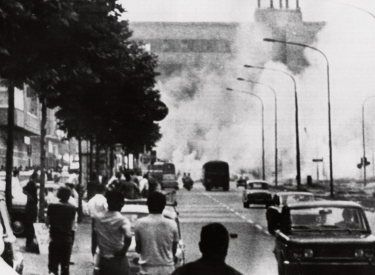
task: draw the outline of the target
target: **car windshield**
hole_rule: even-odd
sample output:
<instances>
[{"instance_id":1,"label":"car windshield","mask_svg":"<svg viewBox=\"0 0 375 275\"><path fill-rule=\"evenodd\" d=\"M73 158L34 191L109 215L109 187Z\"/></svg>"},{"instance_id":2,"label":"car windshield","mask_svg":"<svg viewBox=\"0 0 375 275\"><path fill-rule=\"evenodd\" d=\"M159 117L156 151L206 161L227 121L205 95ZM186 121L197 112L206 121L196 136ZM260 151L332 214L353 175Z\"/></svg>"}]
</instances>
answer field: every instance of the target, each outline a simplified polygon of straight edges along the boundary
<instances>
[{"instance_id":1,"label":"car windshield","mask_svg":"<svg viewBox=\"0 0 375 275\"><path fill-rule=\"evenodd\" d=\"M368 231L369 229L366 222L366 217L362 209L353 207L317 207L313 208L290 209L291 225L292 231L315 230L324 231L322 230L352 231Z\"/></svg>"},{"instance_id":2,"label":"car windshield","mask_svg":"<svg viewBox=\"0 0 375 275\"><path fill-rule=\"evenodd\" d=\"M314 199L313 195L303 194L290 194L286 195L282 195L280 196L281 200L281 204L284 205L292 203L303 202L313 201Z\"/></svg>"},{"instance_id":3,"label":"car windshield","mask_svg":"<svg viewBox=\"0 0 375 275\"><path fill-rule=\"evenodd\" d=\"M256 182L252 183L249 183L248 186L250 189L260 189L267 190L268 188L269 187L265 184L260 182Z\"/></svg>"}]
</instances>

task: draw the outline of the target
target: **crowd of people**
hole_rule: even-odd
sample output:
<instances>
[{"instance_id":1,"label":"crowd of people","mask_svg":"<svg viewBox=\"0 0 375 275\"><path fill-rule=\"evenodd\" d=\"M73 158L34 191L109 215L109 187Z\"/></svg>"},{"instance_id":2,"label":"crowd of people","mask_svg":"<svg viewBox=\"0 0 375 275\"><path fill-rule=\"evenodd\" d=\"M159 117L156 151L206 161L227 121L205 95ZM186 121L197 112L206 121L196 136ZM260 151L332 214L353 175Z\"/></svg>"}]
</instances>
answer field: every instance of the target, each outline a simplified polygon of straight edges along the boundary
<instances>
[{"instance_id":1,"label":"crowd of people","mask_svg":"<svg viewBox=\"0 0 375 275\"><path fill-rule=\"evenodd\" d=\"M199 247L202 253L202 258L196 261L175 269L174 261L179 239L178 228L176 222L162 215L167 200L165 195L160 192L160 184L153 178L146 174L141 177L130 173L117 173L105 184L96 184L95 189L95 195L88 201L88 209L92 221L91 252L95 266L94 273L101 275L124 275L129 274L129 265L126 255L132 240L131 224L127 217L120 213L126 199L132 199L147 198L147 204L149 211L149 215L136 221L134 225L135 251L140 254L139 263L140 269L139 274L146 275L233 274L240 275L240 273L225 263L229 240L229 233L222 224L210 224L202 228L201 237ZM69 268L72 263L71 257L77 226L78 195L74 183L69 182L59 188L57 194L57 201L51 201L47 208L46 224L49 226L50 238L48 264L49 274L57 275L59 270L61 275L69 275ZM27 196L27 210L28 214L26 242L27 246L33 245L34 232L32 224L36 222L37 212L37 187L38 173L33 173L23 191Z\"/></svg>"}]
</instances>

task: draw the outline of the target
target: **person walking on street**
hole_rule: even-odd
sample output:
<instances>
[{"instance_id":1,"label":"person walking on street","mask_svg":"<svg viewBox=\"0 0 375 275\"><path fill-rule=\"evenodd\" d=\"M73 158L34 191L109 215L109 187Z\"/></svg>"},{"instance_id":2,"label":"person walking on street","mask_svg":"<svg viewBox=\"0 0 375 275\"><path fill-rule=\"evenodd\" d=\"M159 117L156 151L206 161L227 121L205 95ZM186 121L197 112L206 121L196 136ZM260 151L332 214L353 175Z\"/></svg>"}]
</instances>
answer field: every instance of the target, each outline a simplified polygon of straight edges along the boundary
<instances>
[{"instance_id":1,"label":"person walking on street","mask_svg":"<svg viewBox=\"0 0 375 275\"><path fill-rule=\"evenodd\" d=\"M59 264L61 268L61 275L69 275L69 268L73 239L73 232L72 228L76 213L76 207L69 203L68 201L71 195L70 189L66 187L60 187L56 196L61 200L57 203L52 203L48 206L46 223L50 228L50 238L51 240L49 246L49 258L48 266L50 274L58 275Z\"/></svg>"},{"instance_id":2,"label":"person walking on street","mask_svg":"<svg viewBox=\"0 0 375 275\"><path fill-rule=\"evenodd\" d=\"M141 195L143 198L147 198L148 194L149 185L148 178L148 173L145 173L141 181L140 182L139 187Z\"/></svg>"},{"instance_id":3,"label":"person walking on street","mask_svg":"<svg viewBox=\"0 0 375 275\"><path fill-rule=\"evenodd\" d=\"M226 228L222 224L218 223L212 223L203 227L201 231L201 238L199 244L199 248L202 254L202 258L190 263L188 263L176 269L171 275L194 275L198 274L213 275L242 275L240 272L225 263L225 259L227 255L227 252L229 244L229 234Z\"/></svg>"},{"instance_id":4,"label":"person walking on street","mask_svg":"<svg viewBox=\"0 0 375 275\"><path fill-rule=\"evenodd\" d=\"M91 248L92 256L94 257L96 252L97 244L95 234L94 223L95 225L95 218L98 218L104 215L105 211L107 211L107 200L104 195L106 191L106 187L102 184L98 184L97 186L96 184L96 195L88 201L88 208L89 214L92 220L92 237Z\"/></svg>"},{"instance_id":5,"label":"person walking on street","mask_svg":"<svg viewBox=\"0 0 375 275\"><path fill-rule=\"evenodd\" d=\"M136 252L140 254L139 265L140 263L140 274L155 275L170 275L174 270L174 257L176 253L179 238L177 225L175 221L170 219L165 218L162 214L166 204L166 196L159 192L154 192L147 198L147 203L150 214L146 217L137 220L134 227L134 232L136 243Z\"/></svg>"},{"instance_id":6,"label":"person walking on street","mask_svg":"<svg viewBox=\"0 0 375 275\"><path fill-rule=\"evenodd\" d=\"M27 197L26 210L25 208L26 216L25 226L26 234L26 250L32 252L37 252L37 247L34 243L34 238L35 234L33 225L37 219L38 206L37 185L38 175L35 171L30 177L30 179L26 186L23 188L23 192Z\"/></svg>"},{"instance_id":7,"label":"person walking on street","mask_svg":"<svg viewBox=\"0 0 375 275\"><path fill-rule=\"evenodd\" d=\"M129 173L125 173L125 178L126 180L122 182L119 190L123 193L125 198L128 199L136 199L140 197L140 193L138 185L134 182L133 182Z\"/></svg>"},{"instance_id":8,"label":"person walking on street","mask_svg":"<svg viewBox=\"0 0 375 275\"><path fill-rule=\"evenodd\" d=\"M122 173L120 172L116 172L115 177L110 179L107 186L108 190L119 190L121 185L124 181L122 178Z\"/></svg>"},{"instance_id":9,"label":"person walking on street","mask_svg":"<svg viewBox=\"0 0 375 275\"><path fill-rule=\"evenodd\" d=\"M95 264L97 264L96 268L99 268L99 275L127 275L129 272L129 264L126 255L126 253L131 243L132 235L130 221L125 217L120 212L124 204L124 195L117 190L111 190L106 193L106 197L108 205L108 211L103 212L103 215L97 216L94 219L95 236L99 247L99 261Z\"/></svg>"},{"instance_id":10,"label":"person walking on street","mask_svg":"<svg viewBox=\"0 0 375 275\"><path fill-rule=\"evenodd\" d=\"M71 194L68 201L71 204L76 207L77 212L78 211L79 203L79 196L77 191L75 190L74 185L73 183L66 182L66 187L70 190ZM74 245L76 232L78 228L78 212L77 215L75 217L72 228L72 250ZM74 264L74 262L70 262L70 264Z\"/></svg>"},{"instance_id":11,"label":"person walking on street","mask_svg":"<svg viewBox=\"0 0 375 275\"><path fill-rule=\"evenodd\" d=\"M149 175L148 178L149 187L148 194L149 195L154 192L160 191L161 190L161 186L159 182L153 177Z\"/></svg>"}]
</instances>

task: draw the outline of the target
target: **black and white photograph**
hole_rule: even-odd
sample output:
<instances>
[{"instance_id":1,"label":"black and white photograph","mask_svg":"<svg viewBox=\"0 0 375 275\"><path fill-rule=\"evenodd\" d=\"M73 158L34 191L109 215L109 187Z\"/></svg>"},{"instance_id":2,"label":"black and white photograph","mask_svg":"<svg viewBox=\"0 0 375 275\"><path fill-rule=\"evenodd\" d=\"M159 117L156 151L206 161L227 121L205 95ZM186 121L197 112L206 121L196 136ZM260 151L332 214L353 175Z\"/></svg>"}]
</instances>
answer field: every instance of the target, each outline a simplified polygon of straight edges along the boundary
<instances>
[{"instance_id":1,"label":"black and white photograph","mask_svg":"<svg viewBox=\"0 0 375 275\"><path fill-rule=\"evenodd\" d=\"M0 275L366 275L375 274L375 2L369 0L9 0L3 0L0 6Z\"/></svg>"}]
</instances>

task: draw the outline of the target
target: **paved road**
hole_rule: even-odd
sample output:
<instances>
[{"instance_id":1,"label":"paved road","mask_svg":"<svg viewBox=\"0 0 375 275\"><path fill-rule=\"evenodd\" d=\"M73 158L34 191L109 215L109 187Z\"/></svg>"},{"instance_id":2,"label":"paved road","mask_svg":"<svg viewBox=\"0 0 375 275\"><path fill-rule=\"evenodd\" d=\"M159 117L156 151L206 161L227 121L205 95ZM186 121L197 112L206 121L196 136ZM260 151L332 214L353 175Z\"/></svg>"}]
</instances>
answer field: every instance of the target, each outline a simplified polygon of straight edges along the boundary
<instances>
[{"instance_id":1,"label":"paved road","mask_svg":"<svg viewBox=\"0 0 375 275\"><path fill-rule=\"evenodd\" d=\"M231 239L227 259L227 263L236 268L244 274L260 275L277 274L276 262L272 252L274 244L274 238L267 233L265 218L265 211L264 207L253 207L249 209L244 209L241 200L242 188L237 189L233 182L229 192L224 192L220 190L216 190L208 192L202 187L201 183L195 183L193 188L190 192L183 189L178 190L178 205L177 209L180 213L180 217L182 236L186 245L186 258L187 262L193 261L201 256L198 246L201 227L206 224L213 222L221 222L226 226L230 233L237 233L239 238Z\"/></svg>"}]
</instances>

